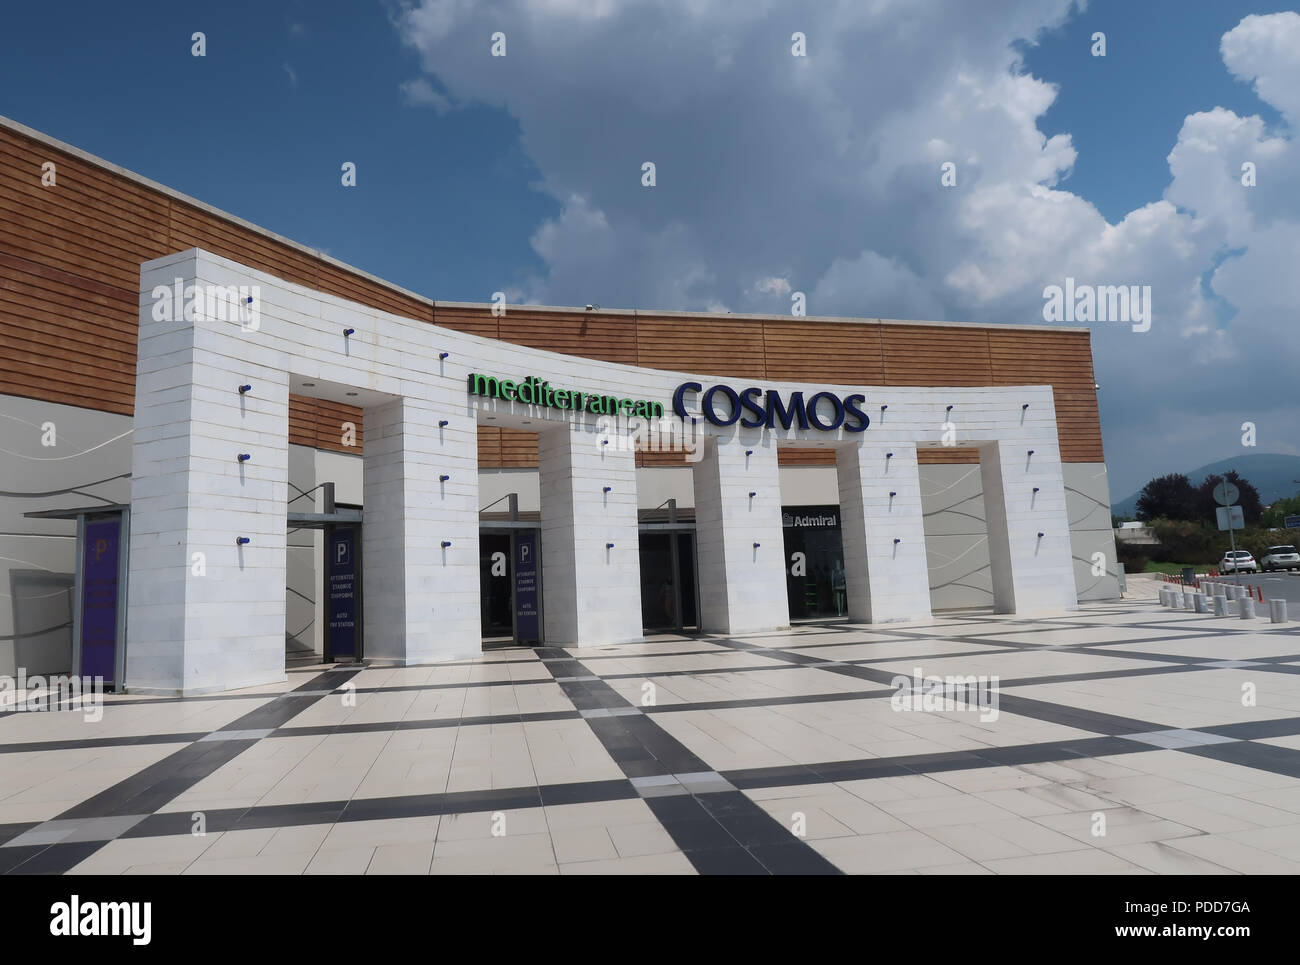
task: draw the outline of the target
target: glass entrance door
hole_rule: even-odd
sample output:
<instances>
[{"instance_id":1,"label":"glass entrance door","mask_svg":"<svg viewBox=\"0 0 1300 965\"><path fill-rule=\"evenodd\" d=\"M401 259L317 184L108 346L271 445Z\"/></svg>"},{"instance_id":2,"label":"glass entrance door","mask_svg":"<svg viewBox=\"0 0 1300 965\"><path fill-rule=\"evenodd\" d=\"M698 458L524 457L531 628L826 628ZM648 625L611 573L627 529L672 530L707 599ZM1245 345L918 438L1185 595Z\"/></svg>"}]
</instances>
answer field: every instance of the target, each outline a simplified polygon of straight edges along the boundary
<instances>
[{"instance_id":1,"label":"glass entrance door","mask_svg":"<svg viewBox=\"0 0 1300 965\"><path fill-rule=\"evenodd\" d=\"M698 628L696 597L696 575L693 532L678 530L642 530L640 534L640 563L643 627L648 631L680 631Z\"/></svg>"},{"instance_id":2,"label":"glass entrance door","mask_svg":"<svg viewBox=\"0 0 1300 965\"><path fill-rule=\"evenodd\" d=\"M540 549L539 532L535 527L487 528L480 528L480 595L482 636L486 643L531 645L542 643Z\"/></svg>"},{"instance_id":3,"label":"glass entrance door","mask_svg":"<svg viewBox=\"0 0 1300 965\"><path fill-rule=\"evenodd\" d=\"M480 531L481 606L482 634L485 640L508 638L513 640L512 595L512 585L511 538L509 532L495 531Z\"/></svg>"}]
</instances>

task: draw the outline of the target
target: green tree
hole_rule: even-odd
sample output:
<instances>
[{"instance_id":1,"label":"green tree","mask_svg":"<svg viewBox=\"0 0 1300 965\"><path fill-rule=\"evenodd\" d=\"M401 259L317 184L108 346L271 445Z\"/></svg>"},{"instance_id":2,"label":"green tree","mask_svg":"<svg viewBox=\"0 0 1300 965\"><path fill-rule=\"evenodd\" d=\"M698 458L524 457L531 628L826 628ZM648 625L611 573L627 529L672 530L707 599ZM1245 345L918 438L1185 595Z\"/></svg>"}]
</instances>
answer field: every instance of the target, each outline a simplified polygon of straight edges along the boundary
<instances>
[{"instance_id":1,"label":"green tree","mask_svg":"<svg viewBox=\"0 0 1300 965\"><path fill-rule=\"evenodd\" d=\"M1194 520L1197 514L1197 493L1186 475L1175 473L1153 479L1143 487L1136 505L1136 516L1143 522L1159 518L1174 520Z\"/></svg>"}]
</instances>

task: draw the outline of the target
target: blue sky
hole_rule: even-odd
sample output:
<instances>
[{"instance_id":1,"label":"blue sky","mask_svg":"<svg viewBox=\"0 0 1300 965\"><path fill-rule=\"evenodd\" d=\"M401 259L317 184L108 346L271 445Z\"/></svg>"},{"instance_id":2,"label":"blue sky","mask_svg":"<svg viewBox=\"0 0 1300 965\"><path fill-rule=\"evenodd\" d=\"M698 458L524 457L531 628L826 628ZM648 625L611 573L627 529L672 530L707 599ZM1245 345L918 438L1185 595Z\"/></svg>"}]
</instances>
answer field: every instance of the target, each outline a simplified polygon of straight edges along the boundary
<instances>
[{"instance_id":1,"label":"blue sky","mask_svg":"<svg viewBox=\"0 0 1300 965\"><path fill-rule=\"evenodd\" d=\"M1158 321L1145 341L1125 328L1097 327L1094 344L1113 494L1118 500L1153 475L1240 453L1240 423L1258 422L1260 451L1298 452L1294 403L1281 391L1215 407L1195 431L1185 423L1227 379L1292 385L1298 340L1276 320L1294 303L1277 284L1300 221L1287 181L1300 167L1291 137L1300 67L1287 52L1291 19L1242 20L1280 8L1235 0L1095 0L1082 9L1068 0L915 0L909 3L792 2L556 0L196 3L143 1L126 14L103 3L11 7L0 42L0 113L431 298L483 302L502 289L515 301L650 308L788 312L791 291L808 292L810 313L1041 324L1041 288L1064 278L1154 286ZM1249 155L1267 174L1253 194L1237 191L1235 169ZM958 189L938 188L938 162L958 163ZM638 182L644 159L658 163L660 184L648 192ZM488 57L489 34L507 33L508 57ZM809 57L790 57L791 31L807 32ZM358 164L358 187L340 186L342 162ZM207 34L207 57L190 56L192 32ZM1091 34L1106 32L1107 57L1090 56ZM1254 346L1284 344L1261 360Z\"/></svg>"}]
</instances>

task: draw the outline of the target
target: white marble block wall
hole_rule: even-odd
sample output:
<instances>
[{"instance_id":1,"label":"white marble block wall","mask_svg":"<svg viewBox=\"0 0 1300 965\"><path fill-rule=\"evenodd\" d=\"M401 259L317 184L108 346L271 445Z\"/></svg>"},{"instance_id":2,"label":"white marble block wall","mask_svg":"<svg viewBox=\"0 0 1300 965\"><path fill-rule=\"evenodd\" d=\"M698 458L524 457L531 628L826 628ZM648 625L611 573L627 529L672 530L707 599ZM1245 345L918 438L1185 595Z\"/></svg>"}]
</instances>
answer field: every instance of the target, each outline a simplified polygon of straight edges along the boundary
<instances>
[{"instance_id":1,"label":"white marble block wall","mask_svg":"<svg viewBox=\"0 0 1300 965\"><path fill-rule=\"evenodd\" d=\"M196 262L192 255L187 265L162 263L142 273L140 340L132 465L132 516L128 600L127 686L133 691L194 694L285 680L284 665L288 451L288 377L283 358L253 332L244 332L237 322L197 318L153 319L153 286L171 284L176 275L194 281ZM246 395L237 390L242 383L253 387Z\"/></svg>"},{"instance_id":2,"label":"white marble block wall","mask_svg":"<svg viewBox=\"0 0 1300 965\"><path fill-rule=\"evenodd\" d=\"M756 430L739 430L716 440L707 440L700 460L694 465L694 489L701 628L707 632L736 634L789 626L789 610L786 584L780 484L775 436Z\"/></svg>"},{"instance_id":3,"label":"white marble block wall","mask_svg":"<svg viewBox=\"0 0 1300 965\"><path fill-rule=\"evenodd\" d=\"M865 622L886 622L923 619L931 615L930 594L916 445L899 443L882 445L849 445L836 450L846 588L850 618Z\"/></svg>"},{"instance_id":4,"label":"white marble block wall","mask_svg":"<svg viewBox=\"0 0 1300 965\"><path fill-rule=\"evenodd\" d=\"M1022 614L1041 613L1077 609L1077 597L1071 549L1071 539L1059 447L1054 439L1030 439L1023 441L997 441L980 446L981 471L989 539L989 550L995 611Z\"/></svg>"},{"instance_id":5,"label":"white marble block wall","mask_svg":"<svg viewBox=\"0 0 1300 965\"><path fill-rule=\"evenodd\" d=\"M409 397L366 408L364 461L363 592L364 653L367 657L413 664L437 662L481 653L479 594L477 431L475 420L444 401L433 402Z\"/></svg>"},{"instance_id":6,"label":"white marble block wall","mask_svg":"<svg viewBox=\"0 0 1300 965\"><path fill-rule=\"evenodd\" d=\"M542 528L541 532L543 633L548 644L591 646L642 639L635 451L600 433L592 423L581 421L574 425L553 427L539 433L539 479Z\"/></svg>"}]
</instances>

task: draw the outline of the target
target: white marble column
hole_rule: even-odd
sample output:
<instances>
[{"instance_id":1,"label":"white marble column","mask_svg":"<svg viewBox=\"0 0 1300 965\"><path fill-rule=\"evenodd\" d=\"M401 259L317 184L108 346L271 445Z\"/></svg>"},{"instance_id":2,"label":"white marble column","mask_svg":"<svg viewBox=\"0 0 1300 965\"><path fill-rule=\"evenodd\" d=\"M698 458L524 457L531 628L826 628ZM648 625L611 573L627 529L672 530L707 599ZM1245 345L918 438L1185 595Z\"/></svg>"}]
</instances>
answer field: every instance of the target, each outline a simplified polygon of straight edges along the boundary
<instances>
[{"instance_id":1,"label":"white marble column","mask_svg":"<svg viewBox=\"0 0 1300 965\"><path fill-rule=\"evenodd\" d=\"M1059 447L1055 440L1010 443L993 441L980 447L981 472L989 540L989 551L995 611L1022 614L1077 610L1077 598L1071 553L1071 541Z\"/></svg>"},{"instance_id":2,"label":"white marble column","mask_svg":"<svg viewBox=\"0 0 1300 965\"><path fill-rule=\"evenodd\" d=\"M473 416L422 400L404 398L365 408L363 557L362 562L364 657L416 664L456 659L482 652L479 598L477 431Z\"/></svg>"},{"instance_id":3,"label":"white marble column","mask_svg":"<svg viewBox=\"0 0 1300 965\"><path fill-rule=\"evenodd\" d=\"M693 468L701 629L707 632L739 634L789 626L789 615L782 522L780 480L775 439L756 430L740 430L727 437L705 439L702 457Z\"/></svg>"},{"instance_id":4,"label":"white marble column","mask_svg":"<svg viewBox=\"0 0 1300 965\"><path fill-rule=\"evenodd\" d=\"M541 526L541 569L543 633L547 644L588 646L640 640L643 636L641 604L635 458L632 448L596 431L592 424L554 426L539 433L539 475Z\"/></svg>"},{"instance_id":5,"label":"white marble column","mask_svg":"<svg viewBox=\"0 0 1300 965\"><path fill-rule=\"evenodd\" d=\"M913 443L847 445L836 450L846 588L851 620L873 623L925 619L931 615L929 584L917 452Z\"/></svg>"}]
</instances>

